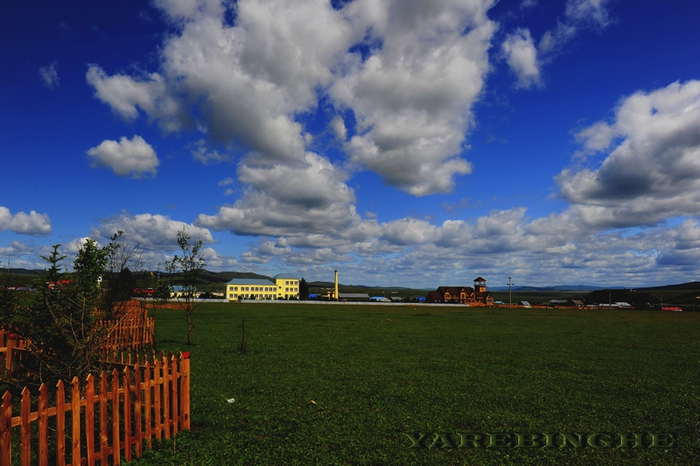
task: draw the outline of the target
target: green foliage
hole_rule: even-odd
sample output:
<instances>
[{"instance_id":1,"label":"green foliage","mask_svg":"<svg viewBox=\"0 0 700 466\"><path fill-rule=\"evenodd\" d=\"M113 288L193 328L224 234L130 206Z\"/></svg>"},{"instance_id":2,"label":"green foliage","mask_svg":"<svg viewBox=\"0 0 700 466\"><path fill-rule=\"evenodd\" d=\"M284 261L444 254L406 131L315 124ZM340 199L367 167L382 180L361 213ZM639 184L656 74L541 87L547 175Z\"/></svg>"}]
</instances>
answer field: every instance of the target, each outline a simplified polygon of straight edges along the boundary
<instances>
[{"instance_id":1,"label":"green foliage","mask_svg":"<svg viewBox=\"0 0 700 466\"><path fill-rule=\"evenodd\" d=\"M153 298L157 303L162 304L166 303L170 298L172 290L168 279L161 278L159 272L157 276L151 272L151 278L150 282L154 292Z\"/></svg>"},{"instance_id":2,"label":"green foliage","mask_svg":"<svg viewBox=\"0 0 700 466\"><path fill-rule=\"evenodd\" d=\"M0 328L12 323L7 320L11 316L13 308L15 307L16 295L14 291L10 290L10 284L12 280L11 274L6 269L2 269L0 272Z\"/></svg>"},{"instance_id":3,"label":"green foliage","mask_svg":"<svg viewBox=\"0 0 700 466\"><path fill-rule=\"evenodd\" d=\"M104 248L99 248L96 241L91 239L87 239L82 247L81 247L73 264L73 275L75 290L79 295L72 299L82 299L87 307L91 309L98 309L101 293L101 288L100 284L108 262L108 251Z\"/></svg>"},{"instance_id":4,"label":"green foliage","mask_svg":"<svg viewBox=\"0 0 700 466\"><path fill-rule=\"evenodd\" d=\"M301 278L300 282L299 283L299 299L302 300L307 300L309 297L309 288L308 284L304 278Z\"/></svg>"},{"instance_id":5,"label":"green foliage","mask_svg":"<svg viewBox=\"0 0 700 466\"><path fill-rule=\"evenodd\" d=\"M39 256L44 260L50 264L50 266L47 270L49 282L54 283L58 281L61 275L62 271L62 267L61 262L67 257L64 255L60 255L58 251L61 245L60 244L56 244L52 246L52 253L48 256Z\"/></svg>"},{"instance_id":6,"label":"green foliage","mask_svg":"<svg viewBox=\"0 0 700 466\"><path fill-rule=\"evenodd\" d=\"M80 248L74 261L72 273L64 272L65 255L60 254L60 245L54 245L50 254L41 257L49 263L46 271L48 280L37 280L34 286L36 292L19 297L10 295L4 299L7 289L3 286L0 308L0 324L13 328L21 336L29 340L29 351L31 355L22 362L22 374L29 374L27 378L16 381L18 388L25 385L35 386L43 382L51 384L60 379L68 382L75 376L83 378L98 367L105 330L96 326L94 321L99 317L109 317L117 301L128 299L128 292L134 287L129 268L120 268L113 263L120 246L114 243L122 234L114 236L107 247L99 247L96 241L89 239ZM108 266L113 273L109 275Z\"/></svg>"},{"instance_id":7,"label":"green foliage","mask_svg":"<svg viewBox=\"0 0 700 466\"><path fill-rule=\"evenodd\" d=\"M136 464L216 465L221 464L556 464L579 465L696 464L700 453L696 412L700 411L698 367L700 314L627 311L467 309L419 306L386 307L231 303L202 305L198 310L198 331L205 335L192 350L192 429L148 452ZM405 433L432 433L437 432L673 432L679 440L675 449L581 448L521 449L411 448ZM179 350L176 336L185 328L178 310L159 310L157 332L163 350ZM243 316L248 350L244 355L239 349Z\"/></svg>"},{"instance_id":8,"label":"green foliage","mask_svg":"<svg viewBox=\"0 0 700 466\"><path fill-rule=\"evenodd\" d=\"M100 300L98 279L104 269L107 257L94 241L88 240L79 251L74 263L74 273L62 273L64 256L59 253L59 245L54 245L52 253L44 258L49 264L47 271L50 281L35 283L36 292L15 301L11 307L3 309L3 323L9 323L18 334L29 340L29 350L31 354L22 364L22 370L29 373L28 378L17 381L18 386L25 385L34 386L42 382L55 383L58 379L71 380L74 376L83 377L95 368L99 348L100 332L94 328L95 310Z\"/></svg>"}]
</instances>

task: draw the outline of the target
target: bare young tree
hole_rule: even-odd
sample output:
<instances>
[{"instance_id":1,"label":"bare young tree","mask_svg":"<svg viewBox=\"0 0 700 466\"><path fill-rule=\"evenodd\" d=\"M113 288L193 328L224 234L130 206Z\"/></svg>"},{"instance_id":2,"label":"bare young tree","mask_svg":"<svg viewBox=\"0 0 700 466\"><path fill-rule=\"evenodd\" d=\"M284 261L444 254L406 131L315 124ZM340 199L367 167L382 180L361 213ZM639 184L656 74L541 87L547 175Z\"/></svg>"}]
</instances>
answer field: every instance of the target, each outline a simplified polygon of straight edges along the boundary
<instances>
[{"instance_id":1,"label":"bare young tree","mask_svg":"<svg viewBox=\"0 0 700 466\"><path fill-rule=\"evenodd\" d=\"M201 240L191 242L191 238L184 228L178 234L178 244L182 252L182 256L175 255L174 258L166 263L166 270L172 279L181 283L181 288L176 294L178 299L185 311L187 323L187 345L191 344L194 327L193 313L195 306L195 299L197 295L197 286L200 272L206 264L205 260L202 254L202 248L203 244Z\"/></svg>"}]
</instances>

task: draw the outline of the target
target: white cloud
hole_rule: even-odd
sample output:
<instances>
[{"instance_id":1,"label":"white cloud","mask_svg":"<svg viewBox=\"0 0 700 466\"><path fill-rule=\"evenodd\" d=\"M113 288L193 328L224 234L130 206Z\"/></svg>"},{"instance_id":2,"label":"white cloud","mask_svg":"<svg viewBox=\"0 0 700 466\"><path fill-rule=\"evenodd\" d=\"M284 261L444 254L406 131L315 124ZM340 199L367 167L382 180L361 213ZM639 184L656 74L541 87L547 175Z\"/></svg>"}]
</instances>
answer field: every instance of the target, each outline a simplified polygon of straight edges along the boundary
<instances>
[{"instance_id":1,"label":"white cloud","mask_svg":"<svg viewBox=\"0 0 700 466\"><path fill-rule=\"evenodd\" d=\"M189 117L183 109L176 92L169 88L164 78L159 73L152 73L146 76L141 76L137 79L124 75L107 76L105 72L97 65L90 65L86 74L86 79L89 84L94 87L96 97L111 107L113 111L123 118L130 121L135 119L139 113L138 108L147 113L150 118L157 120L162 129L169 131L178 131L189 124Z\"/></svg>"},{"instance_id":2,"label":"white cloud","mask_svg":"<svg viewBox=\"0 0 700 466\"><path fill-rule=\"evenodd\" d=\"M119 142L112 140L105 140L99 145L88 150L87 154L91 159L91 165L93 168L98 167L111 168L116 176L123 177L130 175L134 178L140 178L146 174L155 176L160 162L154 150L142 137L136 135L130 140L123 136Z\"/></svg>"},{"instance_id":3,"label":"white cloud","mask_svg":"<svg viewBox=\"0 0 700 466\"><path fill-rule=\"evenodd\" d=\"M363 1L349 3L348 13L359 28L370 33L365 45L370 48L370 55L364 62L359 52L347 55L341 77L331 86L331 95L339 105L352 109L357 123L356 133L346 145L346 150L353 161L381 175L387 183L418 196L453 190L455 175L471 173L471 165L459 156L464 148L465 136L472 122L471 107L480 95L489 66L487 53L495 26L485 15L491 1L463 3L455 1L411 3L401 2L374 3ZM381 47L371 47L381 41Z\"/></svg>"},{"instance_id":4,"label":"white cloud","mask_svg":"<svg viewBox=\"0 0 700 466\"><path fill-rule=\"evenodd\" d=\"M544 33L536 46L529 30L521 28L509 33L501 47L502 53L511 69L518 78L518 87L527 89L542 84L541 79L542 66L552 61L555 55L561 51L567 44L583 30L593 28L600 29L608 26L611 22L607 5L610 0L567 0L563 17L557 20L556 26ZM524 8L534 6L534 2L526 1L520 6Z\"/></svg>"},{"instance_id":5,"label":"white cloud","mask_svg":"<svg viewBox=\"0 0 700 466\"><path fill-rule=\"evenodd\" d=\"M654 224L671 217L700 215L700 126L700 81L690 81L684 84L676 83L648 93L638 92L622 100L617 108L613 123L599 122L579 132L578 137L588 154L596 150L605 151L603 163L597 168L582 167L563 170L557 177L562 197L573 204L580 217L588 222L612 227Z\"/></svg>"},{"instance_id":6,"label":"white cloud","mask_svg":"<svg viewBox=\"0 0 700 466\"><path fill-rule=\"evenodd\" d=\"M512 33L508 36L502 46L502 51L510 68L516 75L518 79L518 87L527 88L540 84L540 71L537 56L537 51L529 30L523 29L519 29Z\"/></svg>"},{"instance_id":7,"label":"white cloud","mask_svg":"<svg viewBox=\"0 0 700 466\"><path fill-rule=\"evenodd\" d=\"M184 229L194 242L200 240L205 244L211 244L215 242L209 230L201 227L174 220L162 215L148 213L133 215L127 212L99 220L101 224L92 230L92 237L108 242L112 235L118 231L122 231L125 240L139 244L146 249L154 250L177 251L179 247L177 241L178 232Z\"/></svg>"},{"instance_id":8,"label":"white cloud","mask_svg":"<svg viewBox=\"0 0 700 466\"><path fill-rule=\"evenodd\" d=\"M359 125L348 129L340 119L333 122L334 131L344 141L352 131L354 136L345 147L352 161L383 176L387 183L416 195L451 191L454 186L454 176L471 173L471 165L460 156L472 121L471 108L482 90L488 67L488 48L496 26L485 15L494 0L483 0L466 3L455 0L408 5L400 1L373 2L357 0L338 10L322 0L304 2L240 0L236 5L236 24L230 27L224 19L225 7L219 2L161 0L156 3L177 25L177 32L167 39L161 52L161 69L156 73L128 76L120 74L109 76L97 65L90 66L86 79L95 89L95 95L126 119L136 118L140 109L166 129L180 130L188 123L184 110L200 116L196 125L203 128L215 143L232 144L283 164L303 163L311 135L296 118L299 114L313 109L328 89L335 106L351 109ZM349 53L351 45L373 48L366 63L355 53ZM199 150L194 155L206 163L222 159L221 154Z\"/></svg>"},{"instance_id":9,"label":"white cloud","mask_svg":"<svg viewBox=\"0 0 700 466\"><path fill-rule=\"evenodd\" d=\"M565 14L568 20L577 23L587 22L600 27L607 26L610 22L609 13L606 7L610 0L568 0L566 6Z\"/></svg>"},{"instance_id":10,"label":"white cloud","mask_svg":"<svg viewBox=\"0 0 700 466\"><path fill-rule=\"evenodd\" d=\"M57 70L57 61L54 61L45 66L41 67L39 71L42 81L45 87L49 89L54 90L58 88L60 84L60 81Z\"/></svg>"},{"instance_id":11,"label":"white cloud","mask_svg":"<svg viewBox=\"0 0 700 466\"><path fill-rule=\"evenodd\" d=\"M46 236L52 232L51 223L48 214L39 214L33 210L28 214L24 212L19 212L13 215L7 207L0 206L0 232L8 230L18 234L22 234L32 236Z\"/></svg>"},{"instance_id":12,"label":"white cloud","mask_svg":"<svg viewBox=\"0 0 700 466\"><path fill-rule=\"evenodd\" d=\"M411 245L424 244L435 240L437 231L436 227L426 221L408 218L404 218L383 224L382 227L383 231L382 238L393 244L400 245Z\"/></svg>"},{"instance_id":13,"label":"white cloud","mask_svg":"<svg viewBox=\"0 0 700 466\"><path fill-rule=\"evenodd\" d=\"M200 215L196 224L217 230L230 230L236 234L274 236L306 234L346 228L360 217L355 213L354 200L354 193L345 183L347 174L330 163L327 159L310 152L305 155L304 164L292 167L286 165L272 164L260 157L249 157L239 165L238 174L240 180L250 187L234 205L221 207L216 215Z\"/></svg>"},{"instance_id":14,"label":"white cloud","mask_svg":"<svg viewBox=\"0 0 700 466\"><path fill-rule=\"evenodd\" d=\"M223 162L227 162L231 160L230 155L219 153L218 150L209 151L204 140L199 140L190 147L190 151L192 154L193 159L198 161L205 165L215 164Z\"/></svg>"},{"instance_id":15,"label":"white cloud","mask_svg":"<svg viewBox=\"0 0 700 466\"><path fill-rule=\"evenodd\" d=\"M0 255L3 259L8 258L12 258L12 259L31 254L34 252L34 248L25 244L20 241L14 240L6 247L0 247ZM6 260L3 264L3 267L8 265Z\"/></svg>"},{"instance_id":16,"label":"white cloud","mask_svg":"<svg viewBox=\"0 0 700 466\"><path fill-rule=\"evenodd\" d=\"M342 118L337 116L331 120L330 125L334 132L338 140L345 141L347 137L347 129L344 122Z\"/></svg>"}]
</instances>

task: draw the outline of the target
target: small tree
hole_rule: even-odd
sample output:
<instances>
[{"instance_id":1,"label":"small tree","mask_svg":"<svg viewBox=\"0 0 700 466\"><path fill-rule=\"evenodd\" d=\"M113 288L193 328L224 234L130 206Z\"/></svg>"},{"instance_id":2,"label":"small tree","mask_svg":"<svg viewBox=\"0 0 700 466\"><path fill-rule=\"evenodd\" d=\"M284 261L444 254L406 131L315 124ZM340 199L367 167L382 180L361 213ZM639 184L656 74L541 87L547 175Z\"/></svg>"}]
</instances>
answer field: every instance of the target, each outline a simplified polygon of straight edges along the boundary
<instances>
[{"instance_id":1,"label":"small tree","mask_svg":"<svg viewBox=\"0 0 700 466\"><path fill-rule=\"evenodd\" d=\"M307 300L309 297L309 289L308 284L303 277L300 281L299 286L299 299L302 300Z\"/></svg>"},{"instance_id":2,"label":"small tree","mask_svg":"<svg viewBox=\"0 0 700 466\"><path fill-rule=\"evenodd\" d=\"M172 290L168 279L162 278L160 276L160 272L156 275L151 272L151 278L150 282L153 289L154 290L153 297L155 303L163 305L167 303L170 298Z\"/></svg>"},{"instance_id":3,"label":"small tree","mask_svg":"<svg viewBox=\"0 0 700 466\"><path fill-rule=\"evenodd\" d=\"M105 312L107 318L112 317L113 312L118 311L124 303L130 300L134 289L137 285L131 271L141 267L141 246L139 242L134 243L126 241L121 230L112 235L110 242L105 249L107 256L107 261L103 283L103 302L101 307Z\"/></svg>"},{"instance_id":4,"label":"small tree","mask_svg":"<svg viewBox=\"0 0 700 466\"><path fill-rule=\"evenodd\" d=\"M41 281L35 284L36 292L24 297L3 310L3 321L11 324L17 333L28 340L28 349L33 357L24 361L23 368L31 375L22 383L27 384L46 382L51 383L59 379L70 380L75 376L82 378L96 369L99 363L103 330L95 327L96 311L101 300L99 280L103 273L107 260L105 248L99 248L94 240L88 240L80 249L73 264L74 271L70 273L62 272L62 261L66 258L58 252L60 245L54 245L50 255L41 257L50 264L47 270L49 282Z\"/></svg>"},{"instance_id":5,"label":"small tree","mask_svg":"<svg viewBox=\"0 0 700 466\"><path fill-rule=\"evenodd\" d=\"M175 255L172 261L166 262L166 271L170 274L171 280L177 276L183 290L177 294L177 299L182 305L185 311L187 324L187 344L191 345L194 326L193 313L195 305L195 301L198 281L200 272L206 264L205 260L202 254L202 248L203 244L201 240L191 243L191 238L184 228L178 234L178 244L182 252L182 256Z\"/></svg>"},{"instance_id":6,"label":"small tree","mask_svg":"<svg viewBox=\"0 0 700 466\"><path fill-rule=\"evenodd\" d=\"M76 290L79 293L78 298L83 300L83 305L93 310L100 308L101 288L101 282L102 278L105 273L108 260L108 248L99 248L96 241L91 239L87 239L83 247L79 250L73 265Z\"/></svg>"},{"instance_id":7,"label":"small tree","mask_svg":"<svg viewBox=\"0 0 700 466\"><path fill-rule=\"evenodd\" d=\"M0 273L0 327L4 327L13 324L11 320L16 300L16 295L14 291L10 289L11 274L7 269L3 269ZM0 370L2 370L1 366Z\"/></svg>"}]
</instances>

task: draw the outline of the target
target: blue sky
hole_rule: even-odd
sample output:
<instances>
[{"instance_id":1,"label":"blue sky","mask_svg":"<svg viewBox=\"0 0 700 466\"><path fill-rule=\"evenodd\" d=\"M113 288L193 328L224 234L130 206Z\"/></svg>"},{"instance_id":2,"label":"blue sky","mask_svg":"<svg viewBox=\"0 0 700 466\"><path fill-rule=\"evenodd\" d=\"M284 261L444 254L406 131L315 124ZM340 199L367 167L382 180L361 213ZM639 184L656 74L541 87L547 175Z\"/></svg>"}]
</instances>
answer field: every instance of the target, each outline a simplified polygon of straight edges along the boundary
<instances>
[{"instance_id":1,"label":"blue sky","mask_svg":"<svg viewBox=\"0 0 700 466\"><path fill-rule=\"evenodd\" d=\"M117 229L142 250L138 268L157 269L176 252L178 230L204 241L207 269L295 274L308 280L331 280L337 268L343 283L427 287L468 284L479 274L494 286L512 281L524 285L582 284L635 287L697 280L700 266L700 33L700 3L695 1L621 0L260 1L158 0L144 1L5 2L0 8L0 256L3 266L39 268L54 243L70 260L87 237L104 244Z\"/></svg>"}]
</instances>

